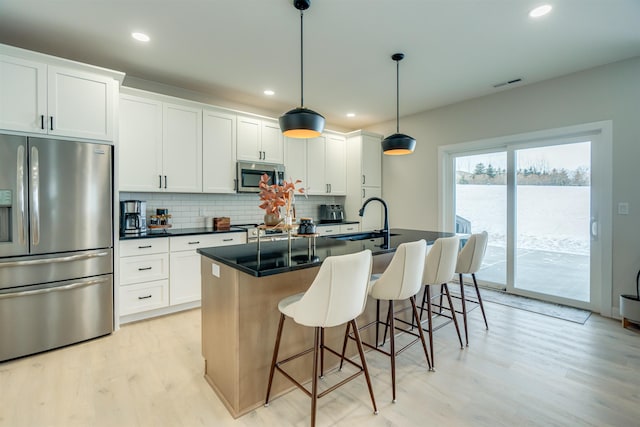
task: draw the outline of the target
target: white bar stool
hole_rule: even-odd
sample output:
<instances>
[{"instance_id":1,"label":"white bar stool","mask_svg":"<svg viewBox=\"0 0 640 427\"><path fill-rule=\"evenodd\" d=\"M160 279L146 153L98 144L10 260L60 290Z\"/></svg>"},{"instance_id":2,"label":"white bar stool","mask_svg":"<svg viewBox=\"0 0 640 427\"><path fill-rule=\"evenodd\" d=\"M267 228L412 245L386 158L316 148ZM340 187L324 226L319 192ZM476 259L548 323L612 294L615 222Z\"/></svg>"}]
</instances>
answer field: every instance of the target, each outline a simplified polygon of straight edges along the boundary
<instances>
[{"instance_id":1,"label":"white bar stool","mask_svg":"<svg viewBox=\"0 0 640 427\"><path fill-rule=\"evenodd\" d=\"M488 233L485 231L471 235L458 255L455 273L459 274L460 292L460 297L462 305L462 312L464 325L466 346L469 342L468 334L467 317L468 310L466 304L468 302L474 303L479 305L483 316L486 329L488 330L488 324L480 292L478 286L475 274L481 268L486 251L488 240ZM463 274L471 274L476 293L476 300L465 297L463 278Z\"/></svg>"},{"instance_id":2,"label":"white bar stool","mask_svg":"<svg viewBox=\"0 0 640 427\"><path fill-rule=\"evenodd\" d=\"M454 277L459 244L459 238L456 236L453 237L437 239L432 247L428 252L426 257L423 277L422 281L425 285L420 316L421 320L426 304L427 310L427 316L429 340L429 344L431 351L431 357L432 369L435 369L434 349L433 340L433 332L438 329L453 321L460 343L461 348L464 348L456 316L456 314L449 291L447 283ZM441 297L443 290L448 302L448 308L440 304L436 306L440 309L438 313L433 313L433 308L432 299ZM450 319L434 328L433 323L433 315L440 316ZM441 294L431 296L431 286L441 286ZM442 309L448 310L448 314L442 313Z\"/></svg>"},{"instance_id":3,"label":"white bar stool","mask_svg":"<svg viewBox=\"0 0 640 427\"><path fill-rule=\"evenodd\" d=\"M396 320L411 326L411 323L395 318L394 301L410 300L414 325L419 324L420 320L415 301L415 295L419 292L421 287L427 246L425 240L420 240L415 242L403 243L398 246L390 263L381 276L372 280L369 285L369 296L377 301L378 307L376 320L362 327L361 330L376 324L376 341L375 346L364 342L363 345L389 356L391 360L392 394L392 402L396 403L396 356L419 340L421 340L429 371L431 366L423 330L419 326L417 334L410 329L398 328L395 324ZM395 336L395 330L408 333L418 338L396 351ZM381 323L385 325L385 341L388 327L391 331L389 352L382 349L379 344L378 333L378 327ZM381 322L379 318L379 303L382 300L388 301L388 312L386 322ZM344 347L346 347L348 335L345 335Z\"/></svg>"},{"instance_id":4,"label":"white bar stool","mask_svg":"<svg viewBox=\"0 0 640 427\"><path fill-rule=\"evenodd\" d=\"M276 369L311 398L311 426L315 427L317 400L342 385L364 373L375 414L378 412L370 378L358 329L356 319L365 309L369 279L372 267L372 257L370 249L354 254L329 257L324 260L312 284L306 292L290 296L280 301L278 307L281 313L270 371L265 406L268 406L273 377ZM352 328L361 361L361 366L349 359L344 359L360 370L323 392L318 393L318 376L323 377L323 363L325 350L339 357L344 357L324 344L324 328L347 324L346 333ZM306 350L278 362L278 354L285 317L290 317L298 324L315 328L313 348ZM310 391L284 370L281 366L313 351L312 385Z\"/></svg>"}]
</instances>

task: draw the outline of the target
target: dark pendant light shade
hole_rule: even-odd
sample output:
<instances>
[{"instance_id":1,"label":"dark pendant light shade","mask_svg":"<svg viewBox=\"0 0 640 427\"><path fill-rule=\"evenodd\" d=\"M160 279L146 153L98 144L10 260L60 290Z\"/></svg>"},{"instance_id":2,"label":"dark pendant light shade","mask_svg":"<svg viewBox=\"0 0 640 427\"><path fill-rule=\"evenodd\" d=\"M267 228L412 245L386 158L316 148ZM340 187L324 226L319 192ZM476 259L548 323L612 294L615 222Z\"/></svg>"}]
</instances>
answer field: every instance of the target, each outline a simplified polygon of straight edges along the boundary
<instances>
[{"instance_id":1,"label":"dark pendant light shade","mask_svg":"<svg viewBox=\"0 0 640 427\"><path fill-rule=\"evenodd\" d=\"M317 112L304 107L303 84L303 11L310 7L310 0L294 0L293 4L296 9L300 10L301 27L300 34L300 43L301 51L300 55L301 73L301 106L288 111L279 118L279 125L284 136L295 138L312 138L320 136L324 130L325 118Z\"/></svg>"},{"instance_id":2,"label":"dark pendant light shade","mask_svg":"<svg viewBox=\"0 0 640 427\"><path fill-rule=\"evenodd\" d=\"M396 133L385 138L382 142L383 153L387 155L400 155L411 154L415 149L416 143L415 139L407 135L399 133L399 62L404 58L404 54L400 53L396 53L391 56L392 60L396 61L397 69L397 112L396 116L397 120Z\"/></svg>"}]
</instances>

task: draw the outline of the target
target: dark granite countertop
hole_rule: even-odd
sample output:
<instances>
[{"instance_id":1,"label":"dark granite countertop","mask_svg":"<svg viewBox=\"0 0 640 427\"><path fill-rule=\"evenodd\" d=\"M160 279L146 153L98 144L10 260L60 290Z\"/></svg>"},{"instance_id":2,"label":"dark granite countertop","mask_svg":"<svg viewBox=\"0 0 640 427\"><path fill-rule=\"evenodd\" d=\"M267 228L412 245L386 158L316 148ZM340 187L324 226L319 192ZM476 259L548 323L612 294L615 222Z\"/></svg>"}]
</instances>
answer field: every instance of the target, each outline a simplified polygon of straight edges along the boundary
<instances>
[{"instance_id":1,"label":"dark granite countertop","mask_svg":"<svg viewBox=\"0 0 640 427\"><path fill-rule=\"evenodd\" d=\"M432 244L437 238L454 236L456 233L402 229L391 229L390 248L385 247L383 237L354 241L335 239L336 236L316 238L316 249L311 257L308 252L308 242L307 238L292 239L292 255L289 263L287 240L261 242L261 249L259 254L256 243L220 247L200 248L197 252L213 260L237 269L247 274L258 277L267 276L320 265L327 257L355 253L369 248L374 255L394 252L400 243L415 241L422 239L426 240L428 244Z\"/></svg>"},{"instance_id":2,"label":"dark granite countertop","mask_svg":"<svg viewBox=\"0 0 640 427\"><path fill-rule=\"evenodd\" d=\"M205 234L221 234L235 232L246 232L246 229L237 228L232 226L229 230L214 230L210 228L200 227L202 228L189 228L175 229L171 228L167 229L160 229L150 230L145 233L139 234L134 234L120 235L120 240L126 240L147 238L183 236Z\"/></svg>"}]
</instances>

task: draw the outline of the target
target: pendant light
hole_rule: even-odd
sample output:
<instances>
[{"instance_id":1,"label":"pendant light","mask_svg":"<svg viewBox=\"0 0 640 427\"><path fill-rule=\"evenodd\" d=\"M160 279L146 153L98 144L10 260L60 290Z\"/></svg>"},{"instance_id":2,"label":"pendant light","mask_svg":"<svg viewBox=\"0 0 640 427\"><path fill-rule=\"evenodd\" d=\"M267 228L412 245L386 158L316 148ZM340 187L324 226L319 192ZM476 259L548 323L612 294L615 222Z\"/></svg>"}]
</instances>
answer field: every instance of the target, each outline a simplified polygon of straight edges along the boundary
<instances>
[{"instance_id":1,"label":"pendant light","mask_svg":"<svg viewBox=\"0 0 640 427\"><path fill-rule=\"evenodd\" d=\"M410 154L414 151L416 143L415 139L407 135L399 133L399 63L404 57L404 53L396 53L391 56L392 60L396 61L397 69L397 90L396 121L397 125L395 134L389 136L382 141L382 145L383 153L387 155L401 155Z\"/></svg>"},{"instance_id":2,"label":"pendant light","mask_svg":"<svg viewBox=\"0 0 640 427\"><path fill-rule=\"evenodd\" d=\"M314 111L304 107L303 86L303 11L309 8L311 0L293 0L293 4L296 9L300 10L300 45L301 51L300 55L301 83L301 98L300 107L291 110L282 115L279 119L279 124L282 132L285 136L293 138L313 138L321 135L324 129L325 119L322 115Z\"/></svg>"}]
</instances>

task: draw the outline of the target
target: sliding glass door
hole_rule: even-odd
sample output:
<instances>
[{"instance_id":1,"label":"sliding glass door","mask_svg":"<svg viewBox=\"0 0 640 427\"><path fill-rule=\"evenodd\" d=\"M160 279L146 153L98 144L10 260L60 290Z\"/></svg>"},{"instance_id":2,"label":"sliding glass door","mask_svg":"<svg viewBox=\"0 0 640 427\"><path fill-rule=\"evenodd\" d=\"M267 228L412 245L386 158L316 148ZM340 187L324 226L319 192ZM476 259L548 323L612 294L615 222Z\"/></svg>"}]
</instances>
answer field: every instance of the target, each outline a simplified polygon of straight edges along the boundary
<instances>
[{"instance_id":1,"label":"sliding glass door","mask_svg":"<svg viewBox=\"0 0 640 427\"><path fill-rule=\"evenodd\" d=\"M550 132L539 133L474 143L466 143L441 148L443 171L442 203L443 229L454 229L460 233L474 233L486 230L489 234L488 247L483 265L476 278L485 285L505 289L509 292L573 306L593 309L610 306L610 236L610 156L610 147L599 131L556 133Z\"/></svg>"}]
</instances>

